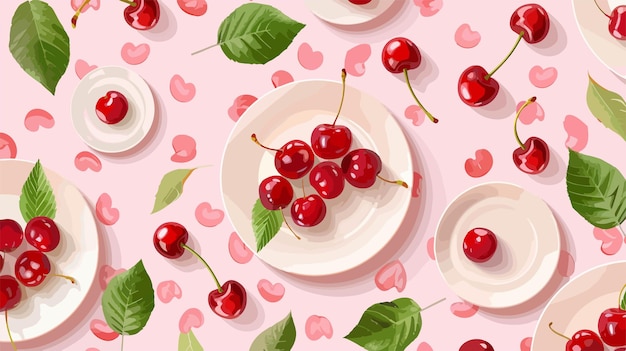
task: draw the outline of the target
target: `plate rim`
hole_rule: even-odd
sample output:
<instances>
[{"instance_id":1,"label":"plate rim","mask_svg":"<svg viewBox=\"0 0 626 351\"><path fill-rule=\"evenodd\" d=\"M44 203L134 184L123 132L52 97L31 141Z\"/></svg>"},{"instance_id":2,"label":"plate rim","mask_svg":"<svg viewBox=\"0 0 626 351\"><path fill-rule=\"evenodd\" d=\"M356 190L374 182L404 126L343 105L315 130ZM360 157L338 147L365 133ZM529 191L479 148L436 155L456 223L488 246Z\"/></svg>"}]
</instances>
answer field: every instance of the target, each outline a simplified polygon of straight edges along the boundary
<instances>
[{"instance_id":1,"label":"plate rim","mask_svg":"<svg viewBox=\"0 0 626 351\"><path fill-rule=\"evenodd\" d=\"M398 5L395 2L399 0L390 0L389 6L380 13L375 16L370 17L365 20L357 22L344 23L333 21L321 16L315 11L314 12L309 3L311 1L321 1L319 0L304 0L305 5L309 12L319 19L331 25L345 28L354 27L365 25L370 23L374 21L381 16L391 10L394 6ZM335 2L332 0L323 0L329 2Z\"/></svg>"}]
</instances>

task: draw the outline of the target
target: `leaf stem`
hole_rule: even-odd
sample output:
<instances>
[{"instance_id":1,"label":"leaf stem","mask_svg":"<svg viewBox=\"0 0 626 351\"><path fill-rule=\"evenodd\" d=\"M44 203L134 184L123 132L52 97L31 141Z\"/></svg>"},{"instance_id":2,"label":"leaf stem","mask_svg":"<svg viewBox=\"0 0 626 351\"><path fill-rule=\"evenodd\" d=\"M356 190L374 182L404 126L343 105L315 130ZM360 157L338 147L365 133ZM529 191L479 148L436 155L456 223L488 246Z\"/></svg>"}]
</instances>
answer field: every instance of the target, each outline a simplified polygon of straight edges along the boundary
<instances>
[{"instance_id":1,"label":"leaf stem","mask_svg":"<svg viewBox=\"0 0 626 351\"><path fill-rule=\"evenodd\" d=\"M604 10L602 10L597 2L597 0L594 0L594 2L599 11L603 13L601 14L604 14L607 18L611 18L610 17Z\"/></svg>"},{"instance_id":2,"label":"leaf stem","mask_svg":"<svg viewBox=\"0 0 626 351\"><path fill-rule=\"evenodd\" d=\"M212 269L211 268L205 260L194 250L185 244L181 242L181 247L182 247L190 252L197 258L202 262L209 271L217 287L218 292L221 293L223 292L221 285Z\"/></svg>"},{"instance_id":3,"label":"leaf stem","mask_svg":"<svg viewBox=\"0 0 626 351\"><path fill-rule=\"evenodd\" d=\"M403 71L406 83L407 83L410 92L416 102L421 109L433 123L438 123L438 119L433 116L423 105L419 100L416 95L411 85L410 80L408 74L408 70L405 68Z\"/></svg>"},{"instance_id":4,"label":"leaf stem","mask_svg":"<svg viewBox=\"0 0 626 351\"><path fill-rule=\"evenodd\" d=\"M342 93L339 107L337 113L337 114L332 125L334 127L340 114L344 101L345 95L345 87L346 89L345 83L347 74L345 69L342 69L342 75L341 73L342 83Z\"/></svg>"},{"instance_id":5,"label":"leaf stem","mask_svg":"<svg viewBox=\"0 0 626 351\"><path fill-rule=\"evenodd\" d=\"M445 298L443 298L421 309L421 311L424 311L434 306L435 305L440 303L444 301L445 300L447 299Z\"/></svg>"},{"instance_id":6,"label":"leaf stem","mask_svg":"<svg viewBox=\"0 0 626 351\"><path fill-rule=\"evenodd\" d=\"M517 130L517 123L519 119L519 117L524 108L525 108L531 103L535 101L536 101L536 97L531 97L523 104L517 112L515 117L514 124L514 134L517 142L522 150L526 150L524 145L520 139Z\"/></svg>"},{"instance_id":7,"label":"leaf stem","mask_svg":"<svg viewBox=\"0 0 626 351\"><path fill-rule=\"evenodd\" d=\"M492 75L505 63L515 50L518 45L523 37L524 33L523 29L519 34L517 39L513 47L504 59L485 77L485 80L489 80Z\"/></svg>"},{"instance_id":8,"label":"leaf stem","mask_svg":"<svg viewBox=\"0 0 626 351\"><path fill-rule=\"evenodd\" d=\"M209 46L194 52L191 54L192 56L207 50L216 46L220 45L220 43L216 43L214 44Z\"/></svg>"},{"instance_id":9,"label":"leaf stem","mask_svg":"<svg viewBox=\"0 0 626 351\"><path fill-rule=\"evenodd\" d=\"M8 322L8 310L5 310L5 323L10 342L14 350L17 351L17 347L15 344L11 334Z\"/></svg>"}]
</instances>

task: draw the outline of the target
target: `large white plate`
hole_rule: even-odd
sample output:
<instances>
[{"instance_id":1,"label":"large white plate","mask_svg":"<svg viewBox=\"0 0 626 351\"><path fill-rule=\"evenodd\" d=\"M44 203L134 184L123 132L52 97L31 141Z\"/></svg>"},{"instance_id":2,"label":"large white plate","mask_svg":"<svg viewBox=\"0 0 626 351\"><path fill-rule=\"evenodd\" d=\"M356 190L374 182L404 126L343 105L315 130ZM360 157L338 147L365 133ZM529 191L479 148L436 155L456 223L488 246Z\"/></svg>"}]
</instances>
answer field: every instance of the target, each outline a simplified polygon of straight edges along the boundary
<instances>
[{"instance_id":1,"label":"large white plate","mask_svg":"<svg viewBox=\"0 0 626 351\"><path fill-rule=\"evenodd\" d=\"M617 75L626 78L626 41L621 41L616 39L609 33L608 26L609 19L596 7L593 0L572 0L576 20L579 29L587 45L600 61ZM619 5L626 5L626 1L622 0L597 0L599 6L608 14Z\"/></svg>"},{"instance_id":2,"label":"large white plate","mask_svg":"<svg viewBox=\"0 0 626 351\"><path fill-rule=\"evenodd\" d=\"M560 250L560 237L557 223L551 210L543 200L513 184L505 183L485 183L468 189L451 202L440 219L435 238L434 249L438 267L448 285L461 298L476 305L491 308L507 308L523 303L537 294L550 280L557 266ZM494 256L486 263L476 263L469 260L465 255L462 248L463 240L467 232L476 227L484 227L493 231L499 242Z\"/></svg>"},{"instance_id":3,"label":"large white plate","mask_svg":"<svg viewBox=\"0 0 626 351\"><path fill-rule=\"evenodd\" d=\"M545 308L537 324L532 342L531 351L557 350L563 350L567 341L551 332L548 326L550 322L554 323L553 328L569 337L579 330L586 329L598 332L597 325L600 314L607 308L617 308L620 290L626 283L626 261L618 261L593 268L583 273L571 280L556 293ZM614 349L607 346L609 351Z\"/></svg>"},{"instance_id":4,"label":"large white plate","mask_svg":"<svg viewBox=\"0 0 626 351\"><path fill-rule=\"evenodd\" d=\"M313 13L319 18L325 21L333 24L349 26L354 25L363 24L371 21L386 13L398 0L373 0L369 3L364 5L359 5L351 3L347 0L305 0L305 3Z\"/></svg>"},{"instance_id":5,"label":"large white plate","mask_svg":"<svg viewBox=\"0 0 626 351\"><path fill-rule=\"evenodd\" d=\"M73 95L71 111L74 128L85 143L95 150L107 153L117 153L129 150L136 146L144 139L151 129L155 116L155 101L149 86L138 74L123 67L109 66L95 69L82 78ZM97 116L95 110L96 102L110 90L120 91L127 99L130 106L127 115L121 122L111 125L102 122Z\"/></svg>"},{"instance_id":6,"label":"large white plate","mask_svg":"<svg viewBox=\"0 0 626 351\"><path fill-rule=\"evenodd\" d=\"M377 151L383 162L382 177L406 180L410 189L378 181L370 189L356 189L347 183L343 192L338 198L326 200L327 216L318 226L309 228L298 227L291 221L289 208L283 212L292 227L303 239L297 241L284 225L276 236L257 254L260 259L280 270L300 275L319 276L339 273L360 265L379 251L394 235L405 217L411 197L412 169L411 152L406 139L396 120L377 99L347 85L344 105L338 123L349 127L353 135L353 149L359 145ZM222 160L221 186L226 212L237 233L252 251L257 252L251 221L251 212L258 195L258 186L265 177L278 174L274 166L274 153L264 150L251 141L251 134L256 133L260 143L279 148L291 139L299 139L309 143L312 130L320 123L333 123L341 96L341 83L321 80L308 80L287 84L273 90L251 105L238 121L229 138ZM294 198L302 196L302 180L291 181L294 188ZM307 174L305 190L307 194L316 192L308 183Z\"/></svg>"},{"instance_id":7,"label":"large white plate","mask_svg":"<svg viewBox=\"0 0 626 351\"><path fill-rule=\"evenodd\" d=\"M47 277L41 285L31 288L20 285L22 292L21 304L8 312L11 335L15 341L31 340L50 332L61 324L77 310L85 298L93 283L96 275L99 256L99 248L97 228L93 215L85 199L78 189L53 171L47 169L43 166L54 192L57 204L57 212L55 220L61 232L61 242L56 249L46 254L52 266L51 273L69 275L76 279L77 285L72 284L65 279L57 277ZM16 160L0 160L0 218L10 218L16 220L24 229L26 224L19 212L19 198L22 186L34 165L32 162ZM17 250L5 254L6 261L0 275L8 274L14 276L14 263L20 252L33 249L25 240ZM5 327L0 329L0 342L4 343L10 341ZM5 344L2 349L11 348Z\"/></svg>"}]
</instances>

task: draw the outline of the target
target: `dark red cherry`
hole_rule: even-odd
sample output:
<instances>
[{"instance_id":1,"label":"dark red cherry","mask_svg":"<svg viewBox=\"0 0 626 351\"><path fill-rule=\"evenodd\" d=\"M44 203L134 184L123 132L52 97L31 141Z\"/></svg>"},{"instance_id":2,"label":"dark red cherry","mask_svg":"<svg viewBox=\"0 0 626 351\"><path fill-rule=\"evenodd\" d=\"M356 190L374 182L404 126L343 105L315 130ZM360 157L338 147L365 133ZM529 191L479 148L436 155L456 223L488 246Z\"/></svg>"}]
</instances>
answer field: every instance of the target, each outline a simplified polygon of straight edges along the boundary
<instances>
[{"instance_id":1,"label":"dark red cherry","mask_svg":"<svg viewBox=\"0 0 626 351\"><path fill-rule=\"evenodd\" d=\"M133 28L139 30L148 30L156 26L160 17L160 7L157 0L133 0L136 6L129 5L124 11L124 17L126 22Z\"/></svg>"},{"instance_id":2,"label":"dark red cherry","mask_svg":"<svg viewBox=\"0 0 626 351\"><path fill-rule=\"evenodd\" d=\"M550 26L549 16L544 8L537 4L532 3L521 6L513 12L510 21L510 26L513 31L519 35L523 30L523 39L530 44L534 44L542 41L548 34Z\"/></svg>"},{"instance_id":3,"label":"dark red cherry","mask_svg":"<svg viewBox=\"0 0 626 351\"><path fill-rule=\"evenodd\" d=\"M60 239L60 232L54 220L44 216L39 216L31 219L27 224L25 228L25 236L26 240L30 245L43 252L48 252L54 250L59 245Z\"/></svg>"},{"instance_id":4,"label":"dark red cherry","mask_svg":"<svg viewBox=\"0 0 626 351\"><path fill-rule=\"evenodd\" d=\"M314 162L314 156L311 147L303 141L299 140L292 140L288 142L279 149L275 149L269 148L261 144L257 139L256 134L252 134L251 139L258 145L268 150L276 152L274 161L277 171L284 177L292 179L299 179L308 173L313 166Z\"/></svg>"},{"instance_id":5,"label":"dark red cherry","mask_svg":"<svg viewBox=\"0 0 626 351\"><path fill-rule=\"evenodd\" d=\"M23 240L24 233L22 228L20 224L14 220L10 219L0 219L0 251L7 252L11 252L18 248L21 244Z\"/></svg>"},{"instance_id":6,"label":"dark red cherry","mask_svg":"<svg viewBox=\"0 0 626 351\"><path fill-rule=\"evenodd\" d=\"M291 215L294 222L298 225L304 227L310 227L315 226L322 222L326 214L326 206L322 198L314 193L310 195L296 199L293 203L291 209Z\"/></svg>"},{"instance_id":7,"label":"dark red cherry","mask_svg":"<svg viewBox=\"0 0 626 351\"><path fill-rule=\"evenodd\" d=\"M216 315L226 319L232 319L236 318L242 314L247 304L247 294L245 288L239 283L237 281L229 280L224 283L221 287L210 292L208 296L208 302L211 309Z\"/></svg>"},{"instance_id":8,"label":"dark red cherry","mask_svg":"<svg viewBox=\"0 0 626 351\"><path fill-rule=\"evenodd\" d=\"M153 237L153 243L158 253L167 258L174 259L182 256L185 249L184 245L187 243L188 237L188 232L185 227L178 223L174 222L166 222L159 226L156 230Z\"/></svg>"},{"instance_id":9,"label":"dark red cherry","mask_svg":"<svg viewBox=\"0 0 626 351\"><path fill-rule=\"evenodd\" d=\"M401 37L397 37L388 41L385 45L382 52L382 58L383 66L391 73L402 73L406 70L410 70L419 67L422 57L417 45L407 38Z\"/></svg>"},{"instance_id":10,"label":"dark red cherry","mask_svg":"<svg viewBox=\"0 0 626 351\"><path fill-rule=\"evenodd\" d=\"M459 347L459 351L494 351L494 349L492 345L488 342L484 340L478 339L471 339L462 344L460 348Z\"/></svg>"},{"instance_id":11,"label":"dark red cherry","mask_svg":"<svg viewBox=\"0 0 626 351\"><path fill-rule=\"evenodd\" d=\"M362 148L353 150L344 157L341 164L342 171L346 181L356 188L369 188L375 183L377 175L382 171L382 162L378 154L371 150Z\"/></svg>"},{"instance_id":12,"label":"dark red cherry","mask_svg":"<svg viewBox=\"0 0 626 351\"><path fill-rule=\"evenodd\" d=\"M259 186L259 199L264 207L269 210L276 210L286 208L291 202L294 194L292 185L290 184L288 180L281 176L271 176L264 179Z\"/></svg>"},{"instance_id":13,"label":"dark red cherry","mask_svg":"<svg viewBox=\"0 0 626 351\"><path fill-rule=\"evenodd\" d=\"M97 117L103 122L107 124L116 124L122 121L128 113L128 102L126 98L122 93L115 91L109 91L97 101L95 109Z\"/></svg>"},{"instance_id":14,"label":"dark red cherry","mask_svg":"<svg viewBox=\"0 0 626 351\"><path fill-rule=\"evenodd\" d=\"M486 105L493 101L499 92L499 83L493 78L492 78L484 68L480 66L475 65L467 68L460 76L458 83L458 94L462 101L467 105L473 107L478 107Z\"/></svg>"},{"instance_id":15,"label":"dark red cherry","mask_svg":"<svg viewBox=\"0 0 626 351\"><path fill-rule=\"evenodd\" d=\"M552 321L548 325L549 329L555 334L567 340L568 340L565 346L565 351L604 351L605 349L601 339L596 333L590 330L585 329L577 331L574 335L570 338L563 334L555 330L552 326Z\"/></svg>"},{"instance_id":16,"label":"dark red cherry","mask_svg":"<svg viewBox=\"0 0 626 351\"><path fill-rule=\"evenodd\" d=\"M542 139L533 136L527 139L525 143L522 144L517 131L517 122L522 111L530 104L536 101L536 97L532 97L526 101L517 112L514 121L514 135L519 146L518 148L513 151L513 161L517 168L526 173L531 174L538 174L544 171L549 163L550 157L549 147Z\"/></svg>"},{"instance_id":17,"label":"dark red cherry","mask_svg":"<svg viewBox=\"0 0 626 351\"><path fill-rule=\"evenodd\" d=\"M331 199L335 198L341 194L345 185L343 171L335 162L329 161L325 161L315 165L309 174L309 182L322 198L327 199Z\"/></svg>"},{"instance_id":18,"label":"dark red cherry","mask_svg":"<svg viewBox=\"0 0 626 351\"><path fill-rule=\"evenodd\" d=\"M489 260L495 253L497 246L497 239L494 233L489 229L477 227L470 230L466 235L463 242L463 250L466 257L472 261L481 263Z\"/></svg>"},{"instance_id":19,"label":"dark red cherry","mask_svg":"<svg viewBox=\"0 0 626 351\"><path fill-rule=\"evenodd\" d=\"M2 251L0 254L0 272L2 271L4 264L4 254Z\"/></svg>"},{"instance_id":20,"label":"dark red cherry","mask_svg":"<svg viewBox=\"0 0 626 351\"><path fill-rule=\"evenodd\" d=\"M17 281L13 276L7 275L2 275L0 278L0 312L8 311L18 305L20 301L22 296L22 292L19 285Z\"/></svg>"},{"instance_id":21,"label":"dark red cherry","mask_svg":"<svg viewBox=\"0 0 626 351\"><path fill-rule=\"evenodd\" d=\"M29 287L33 287L41 284L50 272L51 266L48 257L43 253L37 250L30 250L22 252L15 262L15 275L18 281L24 285Z\"/></svg>"},{"instance_id":22,"label":"dark red cherry","mask_svg":"<svg viewBox=\"0 0 626 351\"><path fill-rule=\"evenodd\" d=\"M621 5L614 8L611 13L609 17L609 22L608 26L610 34L615 38L619 40L626 40L626 5Z\"/></svg>"},{"instance_id":23,"label":"dark red cherry","mask_svg":"<svg viewBox=\"0 0 626 351\"><path fill-rule=\"evenodd\" d=\"M371 2L373 0L349 0L349 2L354 4L361 5L367 4Z\"/></svg>"},{"instance_id":24,"label":"dark red cherry","mask_svg":"<svg viewBox=\"0 0 626 351\"><path fill-rule=\"evenodd\" d=\"M598 329L600 337L605 344L615 347L622 347L626 346L626 310L622 310L621 308L608 308L602 312L598 320Z\"/></svg>"}]
</instances>

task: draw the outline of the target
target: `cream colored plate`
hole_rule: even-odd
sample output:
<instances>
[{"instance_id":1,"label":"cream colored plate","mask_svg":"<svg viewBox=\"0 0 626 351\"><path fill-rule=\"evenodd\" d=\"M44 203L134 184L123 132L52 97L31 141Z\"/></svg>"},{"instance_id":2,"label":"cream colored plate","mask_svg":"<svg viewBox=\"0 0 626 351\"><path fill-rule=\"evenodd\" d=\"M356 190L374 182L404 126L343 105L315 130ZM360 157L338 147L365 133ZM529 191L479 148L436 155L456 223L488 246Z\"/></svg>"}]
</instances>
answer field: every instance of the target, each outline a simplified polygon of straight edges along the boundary
<instances>
[{"instance_id":1,"label":"cream colored plate","mask_svg":"<svg viewBox=\"0 0 626 351\"><path fill-rule=\"evenodd\" d=\"M485 183L469 189L457 197L448 207L440 219L436 234L434 248L438 267L445 280L452 290L461 298L476 305L491 308L505 308L521 304L536 295L550 280L557 266L560 250L560 238L557 223L550 209L543 200L513 184L505 183ZM494 256L488 262L478 263L470 261L465 255L462 248L463 240L467 232L476 227L484 227L493 231L499 242Z\"/></svg>"},{"instance_id":2,"label":"cream colored plate","mask_svg":"<svg viewBox=\"0 0 626 351\"><path fill-rule=\"evenodd\" d=\"M316 16L325 21L333 24L350 26L369 22L377 18L385 13L393 6L394 2L400 0L373 0L369 3L364 5L359 5L351 3L347 0L305 0L305 3Z\"/></svg>"},{"instance_id":3,"label":"cream colored plate","mask_svg":"<svg viewBox=\"0 0 626 351\"><path fill-rule=\"evenodd\" d=\"M303 239L297 241L284 225L276 236L256 255L262 260L280 270L300 275L319 276L343 272L361 264L378 252L395 234L405 217L411 197L412 169L411 153L406 139L396 120L377 99L347 85L344 105L338 123L349 127L353 135L353 149L359 145L377 151L383 162L382 177L406 180L409 189L378 181L370 189L355 189L347 183L342 194L335 199L325 200L328 214L318 226L309 228L298 227L291 221L289 208L284 212L291 226ZM291 139L299 139L309 143L312 130L319 124L333 122L341 97L341 82L309 80L290 83L273 90L251 105L238 121L229 138L222 160L221 186L226 212L237 233L252 251L256 253L256 244L251 223L251 212L258 195L258 186L265 177L278 174L274 166L274 153L264 150L251 141L251 134L256 133L260 143L279 148ZM291 181L294 188L294 199L302 194L301 180ZM316 192L308 183L307 174L305 190L307 194Z\"/></svg>"}]
</instances>

